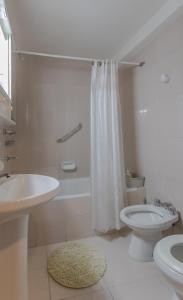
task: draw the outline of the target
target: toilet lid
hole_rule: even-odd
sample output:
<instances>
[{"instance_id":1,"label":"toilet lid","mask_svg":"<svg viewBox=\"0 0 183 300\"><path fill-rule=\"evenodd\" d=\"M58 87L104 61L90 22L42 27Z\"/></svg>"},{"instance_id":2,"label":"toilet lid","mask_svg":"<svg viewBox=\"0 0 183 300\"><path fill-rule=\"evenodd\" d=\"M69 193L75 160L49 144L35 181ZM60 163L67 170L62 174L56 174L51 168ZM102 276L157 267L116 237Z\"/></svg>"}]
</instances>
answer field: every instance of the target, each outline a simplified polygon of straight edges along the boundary
<instances>
[{"instance_id":1,"label":"toilet lid","mask_svg":"<svg viewBox=\"0 0 183 300\"><path fill-rule=\"evenodd\" d=\"M170 268L176 272L183 274L183 234L178 234L180 235L174 235L166 237L159 241L156 245L154 252L155 256L156 256Z\"/></svg>"}]
</instances>

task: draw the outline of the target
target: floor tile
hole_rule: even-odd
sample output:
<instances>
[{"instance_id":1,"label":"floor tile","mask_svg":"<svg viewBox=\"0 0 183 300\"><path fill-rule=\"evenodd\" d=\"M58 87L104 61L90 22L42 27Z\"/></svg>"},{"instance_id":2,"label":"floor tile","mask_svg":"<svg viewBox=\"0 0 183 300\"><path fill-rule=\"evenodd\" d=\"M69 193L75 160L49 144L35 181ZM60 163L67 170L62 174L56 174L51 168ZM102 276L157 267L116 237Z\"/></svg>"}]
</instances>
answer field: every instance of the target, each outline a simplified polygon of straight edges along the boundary
<instances>
[{"instance_id":1,"label":"floor tile","mask_svg":"<svg viewBox=\"0 0 183 300\"><path fill-rule=\"evenodd\" d=\"M87 288L79 289L75 289L67 288L58 284L50 277L49 276L49 281L51 297L51 300L56 300L67 299L67 298L83 296L92 292L98 291L104 289L106 286L104 281L102 280L100 280L97 284Z\"/></svg>"},{"instance_id":2,"label":"floor tile","mask_svg":"<svg viewBox=\"0 0 183 300\"><path fill-rule=\"evenodd\" d=\"M110 289L112 296L113 294L114 300L156 300L154 299L161 300L171 300L172 298L172 292L169 287L166 283L156 276L149 278L136 282L132 284L119 285L111 287L110 288Z\"/></svg>"},{"instance_id":3,"label":"floor tile","mask_svg":"<svg viewBox=\"0 0 183 300\"><path fill-rule=\"evenodd\" d=\"M73 300L137 300L152 300L156 299L161 300L171 300L171 290L166 284L163 277L153 262L148 262L144 263L136 261L129 257L128 252L128 248L130 241L130 236L129 232L122 231L117 233L109 234L102 236L97 236L80 240L80 242L96 246L107 258L107 270L103 278L94 286L82 289L72 289L66 288L58 284L47 274L46 265L47 258L54 250L62 245L62 243L53 244L43 247L39 247L29 250L29 280L30 300L60 300L64 299Z\"/></svg>"},{"instance_id":4,"label":"floor tile","mask_svg":"<svg viewBox=\"0 0 183 300\"><path fill-rule=\"evenodd\" d=\"M110 294L110 293L105 290L103 290L94 292L84 295L82 295L70 298L67 300L113 300L113 298Z\"/></svg>"},{"instance_id":5,"label":"floor tile","mask_svg":"<svg viewBox=\"0 0 183 300\"><path fill-rule=\"evenodd\" d=\"M102 237L95 237L83 240L81 241L94 245L103 252L107 259L107 270L104 276L104 280L106 284L110 286L116 284L125 284L132 283L140 279L146 278L155 274L158 272L156 267L153 262L144 263L136 261L129 257L128 252L128 248L130 240L130 236L124 236L113 234L115 235L109 235Z\"/></svg>"},{"instance_id":6,"label":"floor tile","mask_svg":"<svg viewBox=\"0 0 183 300\"><path fill-rule=\"evenodd\" d=\"M154 263L149 262L144 264L144 263L134 261L130 258L122 259L116 257L113 261L108 257L107 259L108 263L108 266L107 271L104 276L104 279L109 286L111 285L118 284L126 284L135 282L139 280L144 279L148 277L151 277L152 275L157 273L156 267L155 267Z\"/></svg>"}]
</instances>

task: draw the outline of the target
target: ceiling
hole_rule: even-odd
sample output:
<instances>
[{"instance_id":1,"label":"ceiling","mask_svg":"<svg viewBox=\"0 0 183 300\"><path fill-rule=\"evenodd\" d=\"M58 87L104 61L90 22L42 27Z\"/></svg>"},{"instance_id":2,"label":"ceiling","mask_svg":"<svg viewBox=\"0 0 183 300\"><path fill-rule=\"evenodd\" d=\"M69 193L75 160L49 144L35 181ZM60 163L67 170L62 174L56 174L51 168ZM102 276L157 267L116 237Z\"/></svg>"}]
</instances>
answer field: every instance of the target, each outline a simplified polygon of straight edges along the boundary
<instances>
[{"instance_id":1,"label":"ceiling","mask_svg":"<svg viewBox=\"0 0 183 300\"><path fill-rule=\"evenodd\" d=\"M116 53L130 41L137 33L167 2L167 0L74 0L6 0L6 6L16 46L16 49L26 51L34 51L38 52L71 56L98 58L107 58L114 57Z\"/></svg>"}]
</instances>

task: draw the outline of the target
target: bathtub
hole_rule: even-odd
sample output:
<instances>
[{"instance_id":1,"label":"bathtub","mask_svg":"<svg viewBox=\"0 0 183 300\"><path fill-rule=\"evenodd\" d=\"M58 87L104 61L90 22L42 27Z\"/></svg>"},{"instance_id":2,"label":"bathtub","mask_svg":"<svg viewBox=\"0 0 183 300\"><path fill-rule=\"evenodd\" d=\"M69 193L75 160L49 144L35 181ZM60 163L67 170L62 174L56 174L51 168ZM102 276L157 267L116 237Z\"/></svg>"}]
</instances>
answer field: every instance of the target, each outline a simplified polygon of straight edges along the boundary
<instances>
[{"instance_id":1,"label":"bathtub","mask_svg":"<svg viewBox=\"0 0 183 300\"><path fill-rule=\"evenodd\" d=\"M57 201L61 200L74 198L76 199L79 197L89 197L90 195L90 178L88 177L82 177L84 178L65 179L60 181L60 191L59 195L53 199Z\"/></svg>"},{"instance_id":2,"label":"bathtub","mask_svg":"<svg viewBox=\"0 0 183 300\"><path fill-rule=\"evenodd\" d=\"M51 243L55 243L84 238L92 236L93 234L91 223L91 211L90 204L91 206L90 187L90 178L87 177L85 178L65 179L60 181L60 192L56 197L46 204L42 206L36 208L32 210L30 214L29 225L29 246L32 247L46 245Z\"/></svg>"}]
</instances>

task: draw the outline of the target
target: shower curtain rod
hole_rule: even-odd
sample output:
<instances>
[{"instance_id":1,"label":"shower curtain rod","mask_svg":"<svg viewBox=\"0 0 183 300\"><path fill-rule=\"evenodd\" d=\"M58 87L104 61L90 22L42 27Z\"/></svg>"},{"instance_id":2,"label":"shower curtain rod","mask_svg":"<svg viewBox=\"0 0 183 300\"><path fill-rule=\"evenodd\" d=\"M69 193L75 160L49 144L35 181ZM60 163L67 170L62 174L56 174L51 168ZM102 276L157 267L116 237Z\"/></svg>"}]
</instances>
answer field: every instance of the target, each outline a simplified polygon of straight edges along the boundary
<instances>
[{"instance_id":1,"label":"shower curtain rod","mask_svg":"<svg viewBox=\"0 0 183 300\"><path fill-rule=\"evenodd\" d=\"M25 55L41 56L44 57L56 58L70 60L82 61L89 62L101 61L101 59L86 58L78 57L74 57L66 56L51 54L37 52L25 51L17 50L13 50L13 54L14 53ZM145 63L144 61L138 63L127 61L119 61L119 63L125 65L138 66L142 67Z\"/></svg>"}]
</instances>

